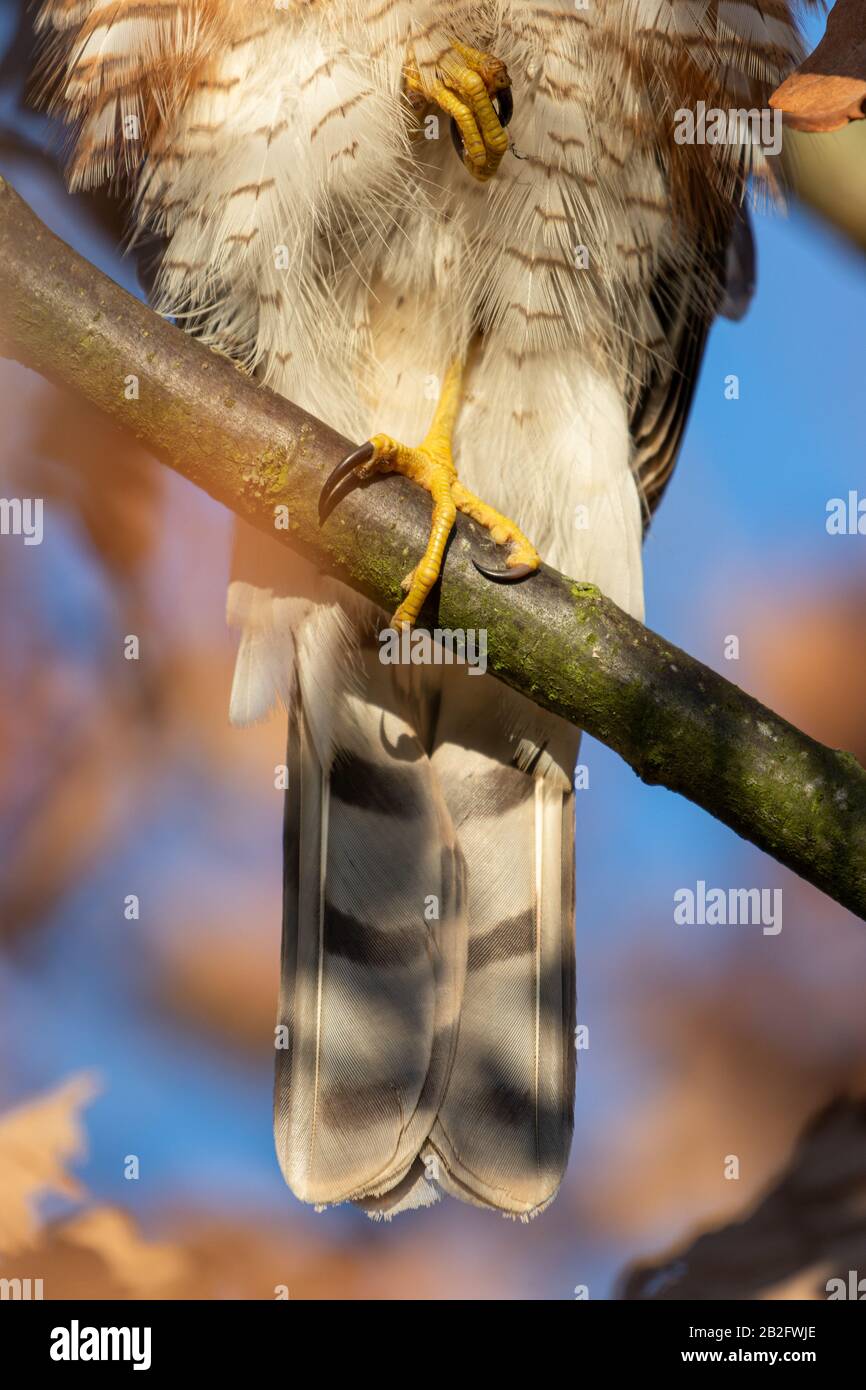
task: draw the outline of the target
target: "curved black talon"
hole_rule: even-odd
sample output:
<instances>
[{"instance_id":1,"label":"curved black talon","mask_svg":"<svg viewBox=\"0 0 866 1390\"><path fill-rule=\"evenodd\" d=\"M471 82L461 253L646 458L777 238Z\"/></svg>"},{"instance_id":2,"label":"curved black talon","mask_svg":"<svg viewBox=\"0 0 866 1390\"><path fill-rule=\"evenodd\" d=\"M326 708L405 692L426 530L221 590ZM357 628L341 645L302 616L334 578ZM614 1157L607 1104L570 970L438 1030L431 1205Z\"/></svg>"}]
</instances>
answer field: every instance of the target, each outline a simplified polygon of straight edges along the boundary
<instances>
[{"instance_id":1,"label":"curved black talon","mask_svg":"<svg viewBox=\"0 0 866 1390\"><path fill-rule=\"evenodd\" d=\"M325 481L320 494L318 506L319 520L320 524L325 520L329 512L338 486L359 467L373 459L375 448L372 442L368 441L353 451L338 464Z\"/></svg>"},{"instance_id":2,"label":"curved black talon","mask_svg":"<svg viewBox=\"0 0 866 1390\"><path fill-rule=\"evenodd\" d=\"M472 563L481 575L494 582L511 584L519 582L538 572L537 568L524 564L500 570L489 569L485 567L472 556Z\"/></svg>"},{"instance_id":3,"label":"curved black talon","mask_svg":"<svg viewBox=\"0 0 866 1390\"><path fill-rule=\"evenodd\" d=\"M514 107L512 87L501 88L495 95L494 102L500 123L503 127L507 127L512 119Z\"/></svg>"},{"instance_id":4,"label":"curved black talon","mask_svg":"<svg viewBox=\"0 0 866 1390\"><path fill-rule=\"evenodd\" d=\"M491 97L501 125L506 128L512 117L514 107L512 89L508 87L499 90ZM465 149L457 120L452 116L450 120L450 130L452 142L459 157L463 160Z\"/></svg>"}]
</instances>

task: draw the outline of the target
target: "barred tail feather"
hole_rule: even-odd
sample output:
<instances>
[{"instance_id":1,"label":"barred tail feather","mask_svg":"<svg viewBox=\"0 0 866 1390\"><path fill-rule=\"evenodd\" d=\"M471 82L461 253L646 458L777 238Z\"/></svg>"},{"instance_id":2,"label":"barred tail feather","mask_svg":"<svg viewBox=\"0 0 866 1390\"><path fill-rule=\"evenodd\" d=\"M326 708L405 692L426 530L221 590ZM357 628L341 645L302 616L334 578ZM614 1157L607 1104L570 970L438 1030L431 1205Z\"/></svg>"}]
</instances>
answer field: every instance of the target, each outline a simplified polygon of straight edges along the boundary
<instances>
[{"instance_id":1,"label":"barred tail feather","mask_svg":"<svg viewBox=\"0 0 866 1390\"><path fill-rule=\"evenodd\" d=\"M531 740L516 740L508 717L491 718L491 709L501 698L489 678L474 677L444 694L433 761L466 863L469 934L467 972L456 1053L447 1091L425 1155L443 1188L461 1198L526 1219L542 1210L554 1198L567 1162L573 1128L575 971L573 922L574 816L572 776L579 734L556 720ZM526 715L526 702L510 695L504 699L512 720Z\"/></svg>"},{"instance_id":2,"label":"barred tail feather","mask_svg":"<svg viewBox=\"0 0 866 1390\"><path fill-rule=\"evenodd\" d=\"M279 1018L290 1046L278 1051L275 1090L275 1137L282 1172L298 1198L321 1205L381 1196L402 1185L391 1204L416 1186L418 1154L441 1103L454 1051L466 959L466 924L462 861L429 763L389 669L371 657L365 663L365 697L346 696L334 720L334 757L328 766L317 751L302 699L291 714L285 846L283 944ZM390 1214L387 1201L378 1212L374 1201L372 1214Z\"/></svg>"}]
</instances>

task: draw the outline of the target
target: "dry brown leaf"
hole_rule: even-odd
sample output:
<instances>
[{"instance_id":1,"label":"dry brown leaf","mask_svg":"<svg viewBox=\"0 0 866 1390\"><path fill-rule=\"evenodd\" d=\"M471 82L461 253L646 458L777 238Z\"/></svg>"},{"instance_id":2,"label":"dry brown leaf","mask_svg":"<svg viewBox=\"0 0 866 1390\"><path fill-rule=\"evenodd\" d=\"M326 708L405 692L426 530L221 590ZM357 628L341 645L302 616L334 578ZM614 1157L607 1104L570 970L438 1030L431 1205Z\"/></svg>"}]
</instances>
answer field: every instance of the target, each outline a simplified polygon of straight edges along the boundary
<instances>
[{"instance_id":1,"label":"dry brown leaf","mask_svg":"<svg viewBox=\"0 0 866 1390\"><path fill-rule=\"evenodd\" d=\"M85 1212L64 1223L60 1229L63 1240L80 1246L99 1256L106 1266L109 1274L128 1291L143 1297L153 1296L160 1290L180 1280L187 1272L187 1261L179 1250L169 1245L149 1243L142 1240L131 1217L117 1208L99 1207Z\"/></svg>"},{"instance_id":2,"label":"dry brown leaf","mask_svg":"<svg viewBox=\"0 0 866 1390\"><path fill-rule=\"evenodd\" d=\"M66 1170L67 1164L83 1157L87 1147L79 1112L98 1094L99 1088L94 1075L80 1074L44 1096L17 1107L0 1117L0 1254L8 1255L30 1247L38 1235L40 1224L36 1209L36 1200L44 1191L79 1199L83 1192Z\"/></svg>"},{"instance_id":3,"label":"dry brown leaf","mask_svg":"<svg viewBox=\"0 0 866 1390\"><path fill-rule=\"evenodd\" d=\"M787 123L794 129L814 133L831 132L866 117L866 8L861 0L837 0L829 17L825 36L812 54L770 97L770 105L783 112Z\"/></svg>"},{"instance_id":4,"label":"dry brown leaf","mask_svg":"<svg viewBox=\"0 0 866 1390\"><path fill-rule=\"evenodd\" d=\"M68 1223L47 1228L39 1247L3 1267L4 1278L42 1278L44 1300L136 1300L142 1297L176 1301L245 1300L268 1301L413 1301L517 1298L526 1294L526 1246L519 1241L529 1228L514 1230L505 1222L493 1243L461 1244L459 1219L422 1223L416 1232L382 1240L383 1233L361 1227L351 1237L335 1240L322 1233L315 1221L308 1230L285 1214L265 1223L237 1218L228 1223L216 1212L197 1211L191 1215L171 1206L159 1211L160 1227L173 1231L175 1250L183 1264L181 1277L141 1294L109 1267L101 1250L89 1249L71 1238ZM455 1241L460 1247L460 1258L455 1260Z\"/></svg>"}]
</instances>

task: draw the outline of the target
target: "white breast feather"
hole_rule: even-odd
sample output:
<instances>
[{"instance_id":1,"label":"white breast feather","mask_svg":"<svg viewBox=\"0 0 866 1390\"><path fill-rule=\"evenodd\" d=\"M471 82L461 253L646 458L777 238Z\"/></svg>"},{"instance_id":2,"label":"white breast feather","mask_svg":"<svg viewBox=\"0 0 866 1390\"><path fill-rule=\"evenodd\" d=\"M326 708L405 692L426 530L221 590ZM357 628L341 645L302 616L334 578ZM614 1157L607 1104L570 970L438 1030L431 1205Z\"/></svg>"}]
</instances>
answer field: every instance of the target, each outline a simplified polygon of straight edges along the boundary
<instances>
[{"instance_id":1,"label":"white breast feather","mask_svg":"<svg viewBox=\"0 0 866 1390\"><path fill-rule=\"evenodd\" d=\"M279 7L267 0L47 0L40 24L55 33L62 99L80 130L72 177L84 187L110 175L120 162L137 175L136 220L168 238L155 302L162 312L194 321L205 341L238 358L271 385L355 440L381 428L410 440L424 432L447 361L482 327L485 343L457 429L458 464L465 482L520 520L549 560L581 578L594 580L631 612L642 613L639 505L629 466L628 407L661 340L647 291L662 262L676 258L690 230L675 218L652 133L674 116L676 63L696 72L698 84L740 103L789 69L800 50L785 0L625 0L576 9L571 0L335 1ZM433 139L402 98L402 68L409 47L427 72L453 36L488 49L505 61L516 85L512 151L489 186L471 182L453 153L444 116ZM732 188L746 148L716 148L708 173L723 193ZM125 138L122 121L138 119L143 139ZM258 711L262 695L247 684L246 704ZM589 270L575 268L582 245L590 256ZM575 519L583 506L591 513L588 528Z\"/></svg>"}]
</instances>

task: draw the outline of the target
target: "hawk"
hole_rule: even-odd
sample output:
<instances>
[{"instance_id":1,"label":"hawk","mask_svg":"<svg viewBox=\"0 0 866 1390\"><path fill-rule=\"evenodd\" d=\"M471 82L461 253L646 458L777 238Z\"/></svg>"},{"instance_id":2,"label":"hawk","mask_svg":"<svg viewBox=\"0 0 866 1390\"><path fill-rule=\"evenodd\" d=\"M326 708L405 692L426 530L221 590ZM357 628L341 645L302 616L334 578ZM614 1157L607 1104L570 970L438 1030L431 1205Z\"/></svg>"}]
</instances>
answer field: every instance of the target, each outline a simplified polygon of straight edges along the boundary
<instances>
[{"instance_id":1,"label":"hawk","mask_svg":"<svg viewBox=\"0 0 866 1390\"><path fill-rule=\"evenodd\" d=\"M392 621L413 624L434 587L457 510L488 527L502 561L491 577L529 581L541 560L600 589L637 619L643 619L642 535L674 467L712 317L741 310L751 276L745 181L766 171L754 115L802 55L789 0L128 0L45 0L40 16L55 99L76 131L69 176L75 189L112 179L131 185L133 229L162 237L153 306L359 445L325 486L323 514L341 489L374 473L404 473L432 495L431 531L425 554L408 558L404 597ZM575 1078L574 791L579 732L484 675L453 665L384 665L377 636L388 616L259 533L240 526L227 609L240 634L230 717L249 724L281 702L289 712L281 974L274 1128L280 1167L296 1196L319 1207L351 1200L377 1218L434 1202L443 1193L526 1220L543 1210L557 1194L571 1145ZM680 139L682 114L700 107L723 117L706 139Z\"/></svg>"}]
</instances>

